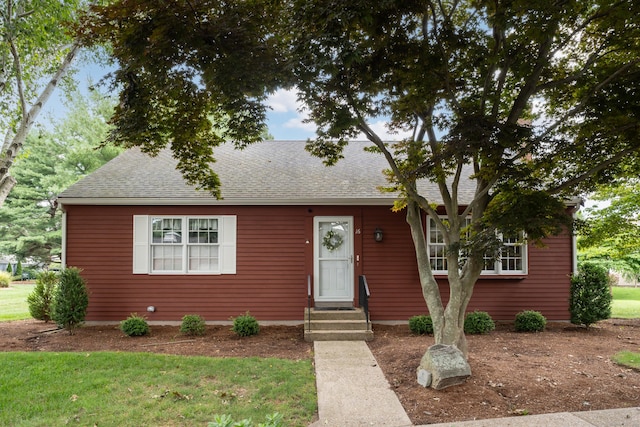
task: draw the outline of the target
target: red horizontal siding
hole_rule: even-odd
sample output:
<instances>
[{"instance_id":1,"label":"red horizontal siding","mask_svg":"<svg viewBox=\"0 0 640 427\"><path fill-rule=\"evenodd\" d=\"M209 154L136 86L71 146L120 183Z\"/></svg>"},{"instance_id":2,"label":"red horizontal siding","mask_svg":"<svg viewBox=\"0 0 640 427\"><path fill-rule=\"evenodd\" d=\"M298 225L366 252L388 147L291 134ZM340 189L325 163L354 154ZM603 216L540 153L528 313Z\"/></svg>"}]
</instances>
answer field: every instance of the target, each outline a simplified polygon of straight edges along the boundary
<instances>
[{"instance_id":1,"label":"red horizontal siding","mask_svg":"<svg viewBox=\"0 0 640 427\"><path fill-rule=\"evenodd\" d=\"M65 206L67 214L67 238L66 259L68 265L82 268L90 290L90 302L87 320L122 320L133 312L144 313L149 320L180 320L184 314L198 313L208 320L225 320L249 311L260 320L301 320L307 303L307 276L313 274L313 216L354 216L355 276L365 274L371 291L370 307L373 320L405 320L413 315L427 312L420 288L413 245L403 213L392 213L388 207L246 207L152 206L138 207L116 206ZM237 275L132 275L132 234L134 214L169 215L237 215ZM512 319L516 312L526 309L539 310L550 319L567 319L569 276L571 272L571 241L568 235L547 240L547 248L529 247L529 274L520 280L482 278L478 281L469 309L487 310L496 319ZM384 239L379 243L374 241L373 234L377 227L383 229ZM448 288L443 278L441 294L447 300ZM155 313L146 313L146 307L152 305L158 309Z\"/></svg>"}]
</instances>

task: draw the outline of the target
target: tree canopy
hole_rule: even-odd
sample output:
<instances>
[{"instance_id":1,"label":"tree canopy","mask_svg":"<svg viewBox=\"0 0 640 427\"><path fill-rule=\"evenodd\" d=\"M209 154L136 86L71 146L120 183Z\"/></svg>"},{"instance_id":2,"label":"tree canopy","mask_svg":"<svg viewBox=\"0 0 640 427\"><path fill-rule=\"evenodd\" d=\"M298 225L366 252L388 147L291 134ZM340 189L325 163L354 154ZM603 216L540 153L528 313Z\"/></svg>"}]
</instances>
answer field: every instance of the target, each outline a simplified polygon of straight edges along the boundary
<instances>
[{"instance_id":1,"label":"tree canopy","mask_svg":"<svg viewBox=\"0 0 640 427\"><path fill-rule=\"evenodd\" d=\"M106 7L95 7L85 18L80 32L84 44L108 43L118 64L113 80L121 90L111 139L124 146L138 146L153 154L169 143L187 180L216 194L220 184L211 166L214 146L228 139L240 147L257 141L265 124L266 96L279 87L294 87L317 128L317 136L307 142L308 150L331 164L340 159L343 146L361 132L388 161L389 186L403 195L395 208L406 209L416 251L423 291L434 325L436 341L465 347L462 326L466 308L488 251L498 256L497 229L509 235L523 230L531 241L559 232L567 220L565 200L617 175L638 172L640 52L640 3L632 0L546 0L534 2L526 0L371 1L235 0L222 2L210 0L168 2L120 0ZM430 266L420 212L427 212L443 235L447 248L448 269L450 299L445 308ZM413 137L386 144L369 125L372 117L388 116L390 129L411 130ZM458 188L466 166L471 167L476 190L470 203L461 205ZM417 180L430 179L439 185L442 201L429 200L417 191ZM434 205L442 202L447 218L441 218Z\"/></svg>"},{"instance_id":2,"label":"tree canopy","mask_svg":"<svg viewBox=\"0 0 640 427\"><path fill-rule=\"evenodd\" d=\"M0 112L0 131L4 134L0 147L0 208L16 181L9 172L40 112L57 86L63 82L79 49L79 45L74 42L74 37L69 31L69 24L75 21L81 5L87 3L82 0L0 0Z\"/></svg>"},{"instance_id":3,"label":"tree canopy","mask_svg":"<svg viewBox=\"0 0 640 427\"><path fill-rule=\"evenodd\" d=\"M579 255L581 260L598 263L609 269L617 271L627 278L637 282L640 278L640 182L636 176L599 187L589 198L594 201L603 203L587 209L585 217L585 225L581 227L578 242Z\"/></svg>"}]
</instances>

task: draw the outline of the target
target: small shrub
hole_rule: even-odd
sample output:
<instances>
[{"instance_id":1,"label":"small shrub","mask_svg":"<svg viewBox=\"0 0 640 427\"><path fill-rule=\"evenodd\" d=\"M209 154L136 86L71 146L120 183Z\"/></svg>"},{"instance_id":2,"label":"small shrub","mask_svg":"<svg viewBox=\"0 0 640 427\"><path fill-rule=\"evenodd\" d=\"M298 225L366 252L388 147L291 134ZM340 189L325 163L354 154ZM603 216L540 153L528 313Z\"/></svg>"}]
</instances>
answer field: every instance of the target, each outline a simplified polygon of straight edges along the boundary
<instances>
[{"instance_id":1,"label":"small shrub","mask_svg":"<svg viewBox=\"0 0 640 427\"><path fill-rule=\"evenodd\" d=\"M516 332L541 332L545 330L546 324L546 319L540 312L531 310L527 310L521 312L516 315L515 320L515 328Z\"/></svg>"},{"instance_id":2,"label":"small shrub","mask_svg":"<svg viewBox=\"0 0 640 427\"><path fill-rule=\"evenodd\" d=\"M11 263L9 262L7 266L6 271L12 278L13 275L13 269Z\"/></svg>"},{"instance_id":3,"label":"small shrub","mask_svg":"<svg viewBox=\"0 0 640 427\"><path fill-rule=\"evenodd\" d=\"M0 288L8 288L12 280L12 275L9 273L5 271L0 271Z\"/></svg>"},{"instance_id":4,"label":"small shrub","mask_svg":"<svg viewBox=\"0 0 640 427\"><path fill-rule=\"evenodd\" d=\"M206 326L205 325L205 320L200 316L196 314L186 315L182 318L181 328L180 326L180 332L189 335L197 335L199 336L204 335Z\"/></svg>"},{"instance_id":5,"label":"small shrub","mask_svg":"<svg viewBox=\"0 0 640 427\"><path fill-rule=\"evenodd\" d=\"M233 326L232 330L239 336L243 337L255 335L259 334L259 325L256 319L247 312L245 315L241 315L233 319Z\"/></svg>"},{"instance_id":6,"label":"small shrub","mask_svg":"<svg viewBox=\"0 0 640 427\"><path fill-rule=\"evenodd\" d=\"M475 311L471 313L468 313L465 318L464 325L464 332L468 334L485 334L495 329L495 323L487 312L479 311Z\"/></svg>"},{"instance_id":7,"label":"small shrub","mask_svg":"<svg viewBox=\"0 0 640 427\"><path fill-rule=\"evenodd\" d=\"M433 334L433 325L432 318L427 315L417 315L409 318L409 328L412 333L420 335L427 334Z\"/></svg>"},{"instance_id":8,"label":"small shrub","mask_svg":"<svg viewBox=\"0 0 640 427\"><path fill-rule=\"evenodd\" d=\"M43 271L37 275L35 289L27 296L27 301L30 314L34 319L42 320L48 323L52 318L53 308L55 292L58 281L58 275L52 271Z\"/></svg>"},{"instance_id":9,"label":"small shrub","mask_svg":"<svg viewBox=\"0 0 640 427\"><path fill-rule=\"evenodd\" d=\"M571 323L588 327L598 321L610 318L611 314L611 309L612 297L609 286L609 278L606 269L600 266L589 263L584 263L579 265L578 272L571 277L569 309Z\"/></svg>"},{"instance_id":10,"label":"small shrub","mask_svg":"<svg viewBox=\"0 0 640 427\"><path fill-rule=\"evenodd\" d=\"M65 268L60 274L59 281L54 296L54 301L52 313L52 319L60 326L64 328L72 335L74 330L84 322L89 301L88 292L85 281L80 274L81 270L74 268Z\"/></svg>"},{"instance_id":11,"label":"small shrub","mask_svg":"<svg viewBox=\"0 0 640 427\"><path fill-rule=\"evenodd\" d=\"M136 313L132 313L127 319L120 322L120 330L124 333L129 336L142 336L148 334L150 330L149 326L145 318L140 316Z\"/></svg>"}]
</instances>

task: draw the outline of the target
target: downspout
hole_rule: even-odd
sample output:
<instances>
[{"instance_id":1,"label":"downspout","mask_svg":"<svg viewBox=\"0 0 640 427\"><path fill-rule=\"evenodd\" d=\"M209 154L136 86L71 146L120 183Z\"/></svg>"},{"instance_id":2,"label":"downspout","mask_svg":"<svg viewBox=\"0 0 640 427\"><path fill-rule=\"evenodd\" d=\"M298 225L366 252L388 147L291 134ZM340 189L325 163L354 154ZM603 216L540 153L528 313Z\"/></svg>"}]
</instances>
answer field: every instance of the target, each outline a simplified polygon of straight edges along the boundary
<instances>
[{"instance_id":1,"label":"downspout","mask_svg":"<svg viewBox=\"0 0 640 427\"><path fill-rule=\"evenodd\" d=\"M577 240L575 232L571 233L572 255L572 274L577 274ZM572 215L575 221L575 218L577 210L572 213Z\"/></svg>"},{"instance_id":2,"label":"downspout","mask_svg":"<svg viewBox=\"0 0 640 427\"><path fill-rule=\"evenodd\" d=\"M578 269L577 250L577 238L576 234L574 230L572 230L571 235L571 240L572 262L572 274L577 274ZM584 205L584 199L581 197L577 197L572 200L574 203L574 207L572 210L571 214L574 221L575 222L577 215L578 211L580 210L580 206Z\"/></svg>"},{"instance_id":3,"label":"downspout","mask_svg":"<svg viewBox=\"0 0 640 427\"><path fill-rule=\"evenodd\" d=\"M60 204L60 208L62 211L62 222L61 226L62 238L61 259L62 269L65 269L67 264L66 260L67 244L67 216L65 208L64 210L64 205Z\"/></svg>"}]
</instances>

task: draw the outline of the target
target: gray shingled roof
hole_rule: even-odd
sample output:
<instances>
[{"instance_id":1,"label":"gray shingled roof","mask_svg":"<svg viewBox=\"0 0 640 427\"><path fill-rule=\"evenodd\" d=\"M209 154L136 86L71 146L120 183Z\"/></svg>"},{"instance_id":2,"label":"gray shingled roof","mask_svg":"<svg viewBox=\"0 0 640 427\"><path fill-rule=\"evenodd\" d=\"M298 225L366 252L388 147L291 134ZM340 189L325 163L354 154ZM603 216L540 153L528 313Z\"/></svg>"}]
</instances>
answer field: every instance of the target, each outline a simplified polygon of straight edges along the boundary
<instances>
[{"instance_id":1,"label":"gray shingled roof","mask_svg":"<svg viewBox=\"0 0 640 427\"><path fill-rule=\"evenodd\" d=\"M394 194L382 194L377 188L387 184L382 172L388 166L382 155L365 152L363 148L372 144L363 142L352 142L345 148L344 157L335 166L325 167L321 160L310 155L305 149L305 141L268 141L251 145L243 150L237 150L229 143L214 149L214 156L217 161L213 166L222 183L222 200L217 200L208 193L187 185L179 172L175 168L176 162L167 148L156 157L151 157L135 149L128 150L99 169L65 190L58 198L64 204L173 204L280 205L314 204L387 205L393 204ZM441 200L436 185L424 182L421 190L433 203ZM467 200L473 195L470 187L462 197Z\"/></svg>"}]
</instances>

